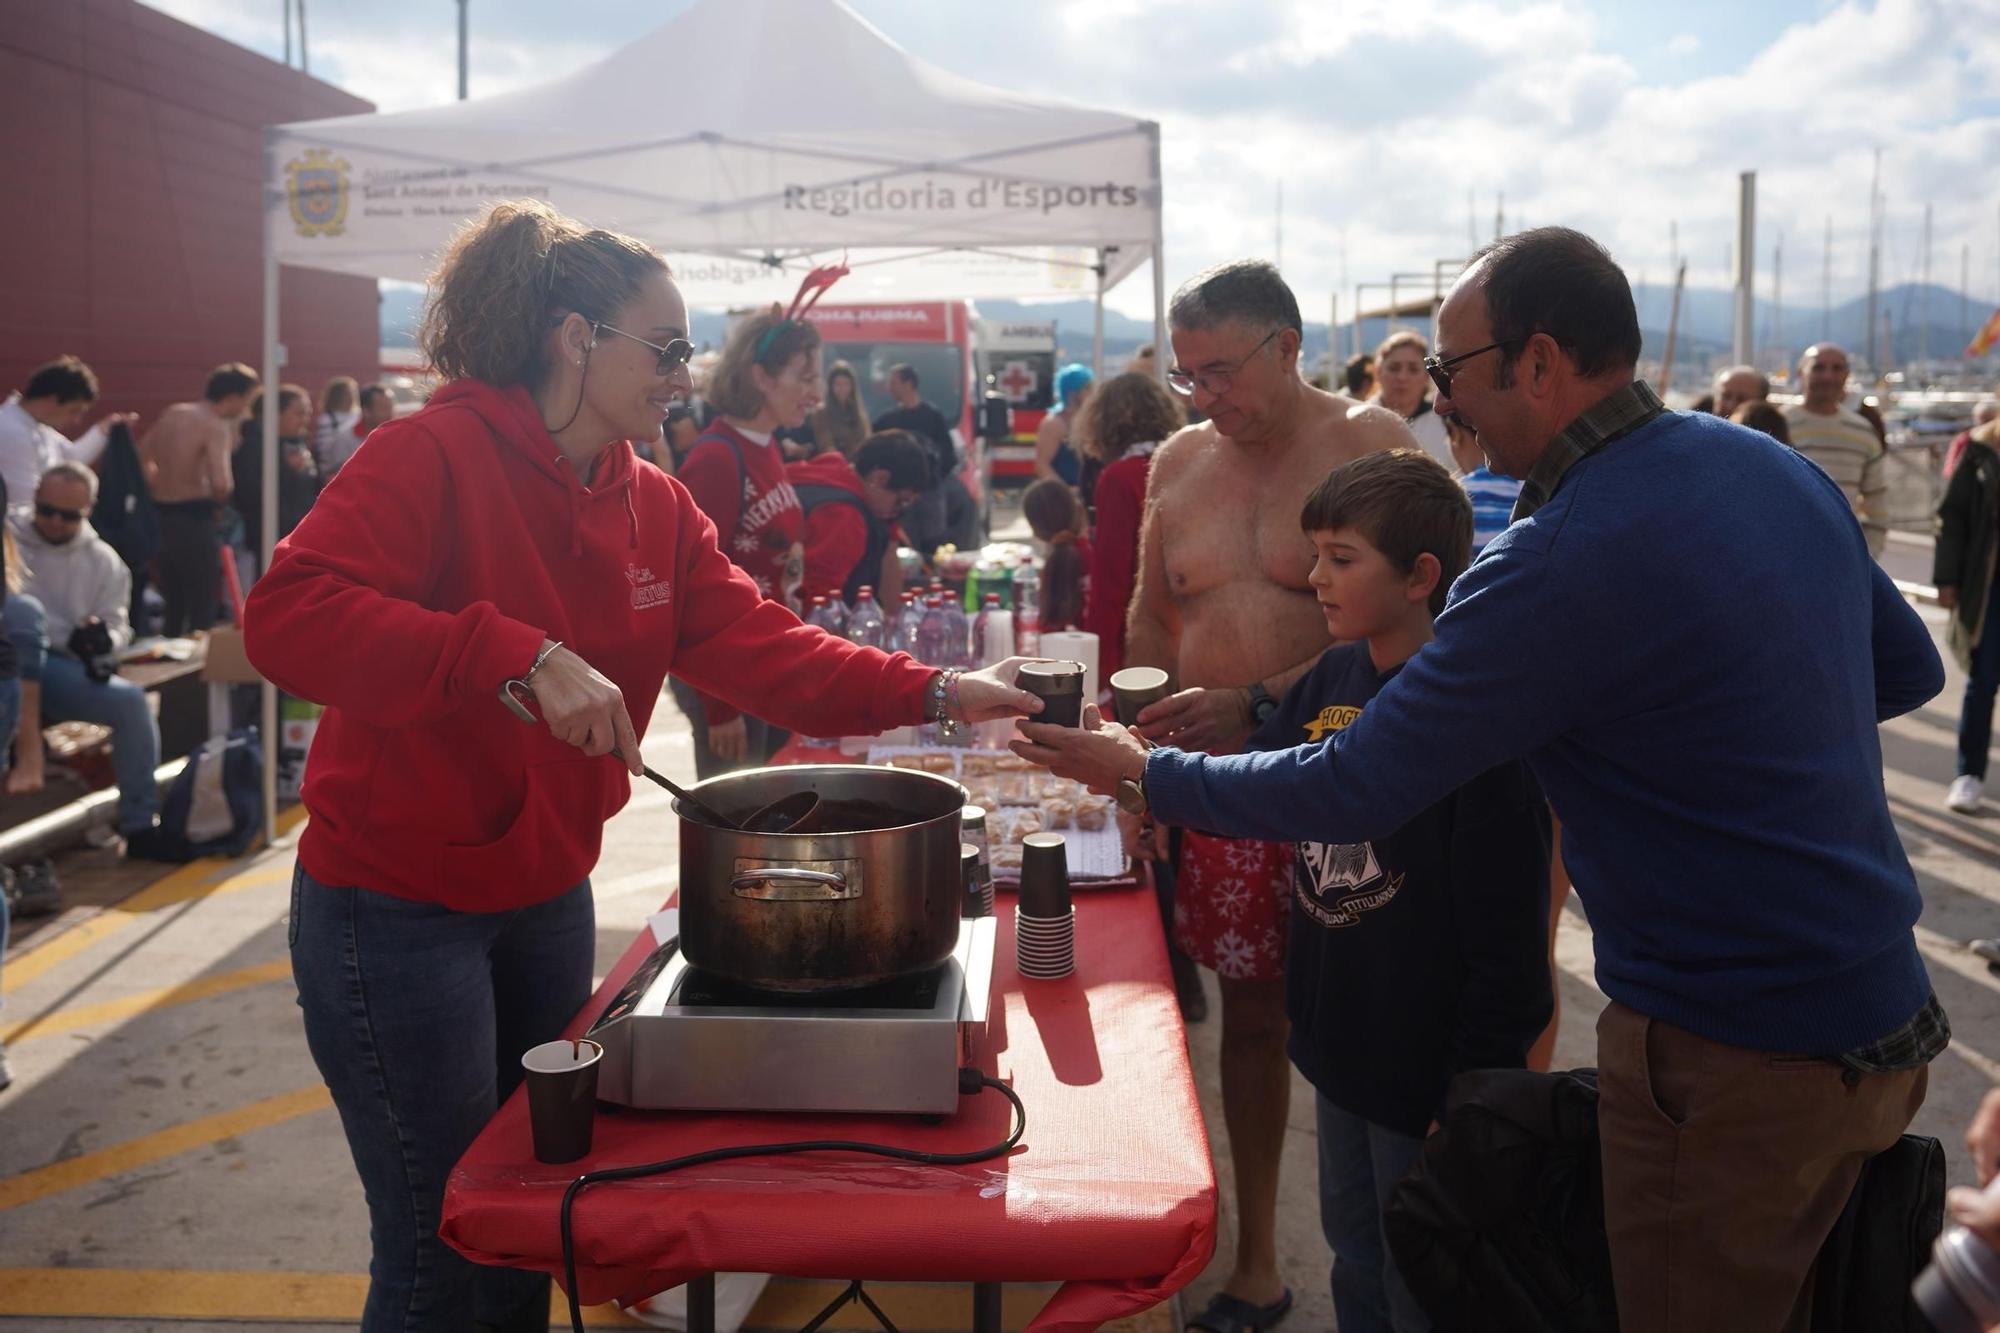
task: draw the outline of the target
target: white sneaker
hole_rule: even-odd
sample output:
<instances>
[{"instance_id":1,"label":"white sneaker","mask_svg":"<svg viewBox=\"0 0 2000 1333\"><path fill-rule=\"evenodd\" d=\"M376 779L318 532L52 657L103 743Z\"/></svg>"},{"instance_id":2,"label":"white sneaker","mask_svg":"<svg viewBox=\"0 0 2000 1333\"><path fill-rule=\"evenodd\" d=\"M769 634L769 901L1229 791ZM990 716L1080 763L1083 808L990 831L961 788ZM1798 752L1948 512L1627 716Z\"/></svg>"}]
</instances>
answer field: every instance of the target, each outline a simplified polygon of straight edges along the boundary
<instances>
[{"instance_id":1,"label":"white sneaker","mask_svg":"<svg viewBox=\"0 0 2000 1333\"><path fill-rule=\"evenodd\" d=\"M1983 799L1983 779L1972 775L1964 774L1955 778L1949 787L1946 804L1950 810L1962 813L1973 813L1980 807Z\"/></svg>"},{"instance_id":2,"label":"white sneaker","mask_svg":"<svg viewBox=\"0 0 2000 1333\"><path fill-rule=\"evenodd\" d=\"M0 1045L0 1089L4 1089L10 1085L12 1080L12 1074L5 1047Z\"/></svg>"}]
</instances>

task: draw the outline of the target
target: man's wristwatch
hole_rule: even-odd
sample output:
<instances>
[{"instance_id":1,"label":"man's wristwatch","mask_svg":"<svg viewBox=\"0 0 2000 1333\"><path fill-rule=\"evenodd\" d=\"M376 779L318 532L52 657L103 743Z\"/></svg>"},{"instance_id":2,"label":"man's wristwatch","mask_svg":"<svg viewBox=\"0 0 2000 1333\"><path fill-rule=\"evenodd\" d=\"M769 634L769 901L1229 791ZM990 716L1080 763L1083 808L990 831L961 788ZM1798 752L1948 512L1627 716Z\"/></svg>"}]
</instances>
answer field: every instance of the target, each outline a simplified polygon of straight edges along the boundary
<instances>
[{"instance_id":1,"label":"man's wristwatch","mask_svg":"<svg viewBox=\"0 0 2000 1333\"><path fill-rule=\"evenodd\" d=\"M1269 693L1259 681L1249 686L1247 692L1247 704L1249 716L1253 726L1262 726L1278 709L1278 700Z\"/></svg>"},{"instance_id":2,"label":"man's wristwatch","mask_svg":"<svg viewBox=\"0 0 2000 1333\"><path fill-rule=\"evenodd\" d=\"M1122 810L1136 817L1145 816L1149 807L1144 787L1145 773L1143 765L1138 778L1121 778L1115 787L1115 799Z\"/></svg>"}]
</instances>

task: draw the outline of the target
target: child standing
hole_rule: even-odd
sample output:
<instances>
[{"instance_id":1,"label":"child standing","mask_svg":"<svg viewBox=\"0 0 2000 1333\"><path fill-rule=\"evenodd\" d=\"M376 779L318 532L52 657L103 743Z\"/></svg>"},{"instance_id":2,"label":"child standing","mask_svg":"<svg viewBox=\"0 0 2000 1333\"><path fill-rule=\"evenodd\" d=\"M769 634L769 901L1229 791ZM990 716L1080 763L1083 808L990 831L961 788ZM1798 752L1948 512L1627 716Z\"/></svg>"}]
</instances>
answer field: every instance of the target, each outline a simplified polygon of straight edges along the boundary
<instances>
[{"instance_id":1,"label":"child standing","mask_svg":"<svg viewBox=\"0 0 2000 1333\"><path fill-rule=\"evenodd\" d=\"M1414 1333L1429 1326L1395 1269L1381 1227L1381 1206L1418 1157L1454 1074L1471 1069L1519 1066L1551 1015L1551 984L1545 948L1549 858L1548 806L1522 763L1509 760L1472 780L1382 840L1356 845L1299 844L1285 974L1291 1058L1316 1089L1322 1226L1335 1258L1330 1284L1341 1333ZM1310 579L1335 646L1290 690L1250 746L1275 750L1328 739L1354 721L1385 682L1428 642L1450 584L1468 563L1472 505L1443 465L1408 449L1368 455L1333 471L1309 496L1300 519L1317 553Z\"/></svg>"},{"instance_id":2,"label":"child standing","mask_svg":"<svg viewBox=\"0 0 2000 1333\"><path fill-rule=\"evenodd\" d=\"M1520 481L1500 476L1489 469L1483 452L1478 446L1475 433L1453 414L1444 416L1447 440L1461 474L1459 481L1471 502L1473 521L1471 556L1475 559L1485 545L1510 525L1512 510L1522 485Z\"/></svg>"}]
</instances>

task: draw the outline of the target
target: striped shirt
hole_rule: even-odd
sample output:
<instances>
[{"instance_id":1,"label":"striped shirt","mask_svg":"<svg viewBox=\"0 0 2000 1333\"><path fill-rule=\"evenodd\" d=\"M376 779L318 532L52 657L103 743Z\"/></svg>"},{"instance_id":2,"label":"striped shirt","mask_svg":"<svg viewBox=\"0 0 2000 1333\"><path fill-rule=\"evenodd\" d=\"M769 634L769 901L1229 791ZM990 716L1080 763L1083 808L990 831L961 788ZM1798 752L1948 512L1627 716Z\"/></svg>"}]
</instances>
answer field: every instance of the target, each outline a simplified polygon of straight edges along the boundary
<instances>
[{"instance_id":1,"label":"striped shirt","mask_svg":"<svg viewBox=\"0 0 2000 1333\"><path fill-rule=\"evenodd\" d=\"M1473 515L1472 555L1476 557L1486 544L1510 526L1512 510L1523 484L1519 481L1499 476L1482 465L1459 479L1471 503Z\"/></svg>"},{"instance_id":2,"label":"striped shirt","mask_svg":"<svg viewBox=\"0 0 2000 1333\"><path fill-rule=\"evenodd\" d=\"M1887 544L1886 495L1888 484L1884 466L1886 454L1868 419L1844 407L1831 414L1820 414L1798 405L1785 410L1793 447L1820 467L1839 485L1860 518L1871 552L1879 557Z\"/></svg>"}]
</instances>

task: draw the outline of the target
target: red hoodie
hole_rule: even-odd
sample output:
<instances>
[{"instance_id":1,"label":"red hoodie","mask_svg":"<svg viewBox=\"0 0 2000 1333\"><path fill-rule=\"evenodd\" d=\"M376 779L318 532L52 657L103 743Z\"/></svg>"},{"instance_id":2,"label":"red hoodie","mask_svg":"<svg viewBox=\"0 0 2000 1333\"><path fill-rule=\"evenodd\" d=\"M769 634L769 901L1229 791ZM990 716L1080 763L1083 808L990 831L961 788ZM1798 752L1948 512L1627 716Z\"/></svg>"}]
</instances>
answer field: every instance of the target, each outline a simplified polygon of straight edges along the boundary
<instances>
[{"instance_id":1,"label":"red hoodie","mask_svg":"<svg viewBox=\"0 0 2000 1333\"><path fill-rule=\"evenodd\" d=\"M756 442L718 417L701 436L676 474L718 531L724 554L752 578L764 596L801 611L798 594L802 571L804 517L793 489L785 479L782 453L775 441ZM734 720L739 712L719 698L702 693L704 708L710 727Z\"/></svg>"},{"instance_id":2,"label":"red hoodie","mask_svg":"<svg viewBox=\"0 0 2000 1333\"><path fill-rule=\"evenodd\" d=\"M805 553L801 596L822 595L845 598L845 586L868 551L870 532L865 510L843 502L821 503L805 515ZM837 451L829 451L810 460L786 465L786 475L795 491L800 487L826 487L848 492L866 504L861 479L847 458ZM860 581L871 584L879 581L872 570Z\"/></svg>"},{"instance_id":3,"label":"red hoodie","mask_svg":"<svg viewBox=\"0 0 2000 1333\"><path fill-rule=\"evenodd\" d=\"M461 380L443 387L423 411L380 427L381 444L359 451L327 487L248 598L245 645L256 667L289 693L327 705L309 760L304 799L312 814L298 853L308 872L326 884L361 886L460 910L490 912L547 901L581 881L597 862L604 823L629 798L630 778L614 757L588 758L540 725L522 725L496 698L500 681L526 671L544 637L561 641L618 685L642 736L667 671L786 727L816 734L863 734L919 720L930 669L807 628L721 555L713 527L677 480L638 465L625 441L604 452L588 488L562 460L528 392Z\"/></svg>"}]
</instances>

